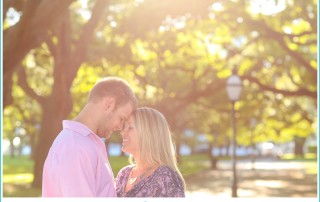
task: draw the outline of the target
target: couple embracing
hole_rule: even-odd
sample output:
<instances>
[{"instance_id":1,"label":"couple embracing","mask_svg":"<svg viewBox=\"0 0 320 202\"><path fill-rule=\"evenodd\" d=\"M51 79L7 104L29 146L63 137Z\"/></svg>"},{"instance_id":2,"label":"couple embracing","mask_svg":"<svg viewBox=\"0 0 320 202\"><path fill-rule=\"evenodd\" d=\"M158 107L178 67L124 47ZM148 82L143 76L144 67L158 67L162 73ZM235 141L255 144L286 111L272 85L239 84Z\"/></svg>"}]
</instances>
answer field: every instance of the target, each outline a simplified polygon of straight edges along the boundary
<instances>
[{"instance_id":1,"label":"couple embracing","mask_svg":"<svg viewBox=\"0 0 320 202\"><path fill-rule=\"evenodd\" d=\"M115 77L108 77L96 83L90 92L86 104L77 117L72 120L63 120L63 130L57 136L50 149L43 168L42 197L185 197L185 182L177 166L176 155L168 123L162 113L154 109L145 107L137 108L137 100L129 85L125 80ZM114 131L119 131L122 137L122 150L130 154L131 164L121 169L115 181L104 143L101 138L109 138Z\"/></svg>"}]
</instances>

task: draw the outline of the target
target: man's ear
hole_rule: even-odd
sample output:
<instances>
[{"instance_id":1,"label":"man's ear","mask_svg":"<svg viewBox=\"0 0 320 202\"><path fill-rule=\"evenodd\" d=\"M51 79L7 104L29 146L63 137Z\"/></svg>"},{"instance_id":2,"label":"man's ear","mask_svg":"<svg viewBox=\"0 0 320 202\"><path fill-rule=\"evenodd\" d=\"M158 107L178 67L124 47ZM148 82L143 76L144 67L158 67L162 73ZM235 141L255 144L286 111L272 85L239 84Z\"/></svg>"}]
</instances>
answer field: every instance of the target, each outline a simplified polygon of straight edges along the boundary
<instances>
[{"instance_id":1,"label":"man's ear","mask_svg":"<svg viewBox=\"0 0 320 202\"><path fill-rule=\"evenodd\" d=\"M104 104L104 110L110 112L114 110L116 106L116 103L114 98L112 97L107 97L106 99L105 97Z\"/></svg>"}]
</instances>

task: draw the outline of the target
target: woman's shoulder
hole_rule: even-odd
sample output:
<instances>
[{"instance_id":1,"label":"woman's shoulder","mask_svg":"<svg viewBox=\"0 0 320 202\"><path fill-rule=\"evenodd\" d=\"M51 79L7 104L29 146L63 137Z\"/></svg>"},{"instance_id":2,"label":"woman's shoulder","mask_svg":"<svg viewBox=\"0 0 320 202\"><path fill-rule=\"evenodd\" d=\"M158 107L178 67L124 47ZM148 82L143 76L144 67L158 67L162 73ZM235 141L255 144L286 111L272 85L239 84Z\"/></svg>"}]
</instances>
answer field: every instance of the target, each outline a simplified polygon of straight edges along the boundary
<instances>
[{"instance_id":1,"label":"woman's shoulder","mask_svg":"<svg viewBox=\"0 0 320 202\"><path fill-rule=\"evenodd\" d=\"M161 167L160 165L156 171L155 170L155 175L160 176L167 177L169 176L174 177L178 176L178 173L172 168L166 165L161 165Z\"/></svg>"},{"instance_id":2,"label":"woman's shoulder","mask_svg":"<svg viewBox=\"0 0 320 202\"><path fill-rule=\"evenodd\" d=\"M162 165L158 167L157 171L160 172L171 172L169 173L174 172L176 171L172 168L166 165Z\"/></svg>"},{"instance_id":3,"label":"woman's shoulder","mask_svg":"<svg viewBox=\"0 0 320 202\"><path fill-rule=\"evenodd\" d=\"M133 165L129 165L127 166L126 166L120 169L119 173L118 171L118 176L121 175L127 175L125 174L130 173L131 169L135 166Z\"/></svg>"},{"instance_id":4,"label":"woman's shoulder","mask_svg":"<svg viewBox=\"0 0 320 202\"><path fill-rule=\"evenodd\" d=\"M130 165L125 166L121 169L131 169L136 166L134 164L130 164Z\"/></svg>"},{"instance_id":5,"label":"woman's shoulder","mask_svg":"<svg viewBox=\"0 0 320 202\"><path fill-rule=\"evenodd\" d=\"M161 189L159 197L183 197L185 196L184 191L183 184L182 180L177 172L172 168L168 166L164 165L158 168L155 173L155 177L154 179L157 183L159 188Z\"/></svg>"}]
</instances>

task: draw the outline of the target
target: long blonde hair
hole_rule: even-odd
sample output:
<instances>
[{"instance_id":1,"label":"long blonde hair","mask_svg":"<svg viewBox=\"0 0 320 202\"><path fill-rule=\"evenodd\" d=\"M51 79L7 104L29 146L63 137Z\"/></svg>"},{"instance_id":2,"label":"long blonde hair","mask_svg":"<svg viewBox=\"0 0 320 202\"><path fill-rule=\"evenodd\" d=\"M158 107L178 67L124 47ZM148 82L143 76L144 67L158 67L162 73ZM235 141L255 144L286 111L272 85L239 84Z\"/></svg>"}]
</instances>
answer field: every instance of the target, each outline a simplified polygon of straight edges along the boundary
<instances>
[{"instance_id":1,"label":"long blonde hair","mask_svg":"<svg viewBox=\"0 0 320 202\"><path fill-rule=\"evenodd\" d=\"M184 179L182 175L177 166L176 154L172 139L172 137L169 126L166 119L162 113L152 108L144 107L138 108L135 112L135 124L137 129L137 133L139 145L139 152L140 162L147 165L158 165L156 166L164 165L169 167L176 171L180 177L183 183L184 189L186 187Z\"/></svg>"}]
</instances>

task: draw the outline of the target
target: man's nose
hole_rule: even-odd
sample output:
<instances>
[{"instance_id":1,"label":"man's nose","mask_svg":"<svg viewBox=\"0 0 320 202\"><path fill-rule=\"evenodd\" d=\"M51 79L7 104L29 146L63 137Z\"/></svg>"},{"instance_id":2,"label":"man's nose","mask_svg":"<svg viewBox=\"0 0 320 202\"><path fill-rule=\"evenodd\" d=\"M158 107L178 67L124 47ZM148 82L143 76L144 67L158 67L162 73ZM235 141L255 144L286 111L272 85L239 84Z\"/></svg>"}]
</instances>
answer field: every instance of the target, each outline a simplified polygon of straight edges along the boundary
<instances>
[{"instance_id":1,"label":"man's nose","mask_svg":"<svg viewBox=\"0 0 320 202\"><path fill-rule=\"evenodd\" d=\"M123 137L125 135L126 131L127 130L123 129L119 131L120 135Z\"/></svg>"},{"instance_id":2,"label":"man's nose","mask_svg":"<svg viewBox=\"0 0 320 202\"><path fill-rule=\"evenodd\" d=\"M115 130L121 132L123 130L121 126L119 125L118 125Z\"/></svg>"},{"instance_id":3,"label":"man's nose","mask_svg":"<svg viewBox=\"0 0 320 202\"><path fill-rule=\"evenodd\" d=\"M124 123L121 122L117 125L116 130L118 131L122 131L124 128Z\"/></svg>"}]
</instances>

